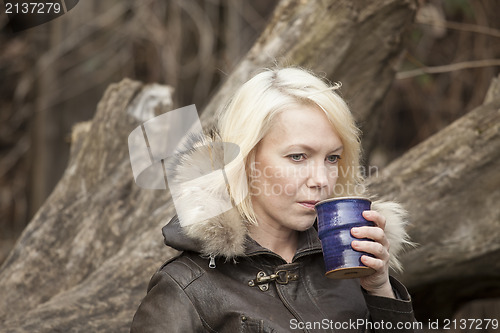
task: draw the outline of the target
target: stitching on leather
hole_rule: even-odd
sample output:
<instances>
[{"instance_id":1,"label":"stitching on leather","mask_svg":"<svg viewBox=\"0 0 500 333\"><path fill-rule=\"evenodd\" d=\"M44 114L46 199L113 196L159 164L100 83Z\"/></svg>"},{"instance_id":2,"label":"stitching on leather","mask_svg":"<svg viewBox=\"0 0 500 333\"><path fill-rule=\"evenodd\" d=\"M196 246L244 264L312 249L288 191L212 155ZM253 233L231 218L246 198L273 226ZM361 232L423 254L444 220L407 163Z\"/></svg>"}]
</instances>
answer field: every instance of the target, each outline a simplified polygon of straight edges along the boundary
<instances>
[{"instance_id":1,"label":"stitching on leather","mask_svg":"<svg viewBox=\"0 0 500 333\"><path fill-rule=\"evenodd\" d=\"M190 302L192 306L196 312L203 326L207 328L210 331L214 333L218 333L217 331L213 330L205 319L201 316L193 302L193 301L186 292L185 289L179 283L169 272L163 271L160 273L168 275L171 280L181 289L184 295ZM183 264L187 266L186 264L182 263Z\"/></svg>"},{"instance_id":2,"label":"stitching on leather","mask_svg":"<svg viewBox=\"0 0 500 333\"><path fill-rule=\"evenodd\" d=\"M371 308L388 312L400 313L411 314L413 313L413 310L409 311L400 311L391 309L376 307L378 306L368 305L368 308Z\"/></svg>"},{"instance_id":3,"label":"stitching on leather","mask_svg":"<svg viewBox=\"0 0 500 333\"><path fill-rule=\"evenodd\" d=\"M165 272L169 274L179 285L183 290L187 288L190 284L199 278L204 274L203 270L190 258L185 256L178 260L174 261L165 266ZM182 267L186 272L190 272L193 276L188 279L186 275L182 273L182 269L180 274L176 274L174 275L169 272L169 268L176 265L182 265ZM195 265L199 269L195 270L186 263L181 260L183 259L188 260ZM179 280L183 280L178 277L185 277L187 282L181 284Z\"/></svg>"}]
</instances>

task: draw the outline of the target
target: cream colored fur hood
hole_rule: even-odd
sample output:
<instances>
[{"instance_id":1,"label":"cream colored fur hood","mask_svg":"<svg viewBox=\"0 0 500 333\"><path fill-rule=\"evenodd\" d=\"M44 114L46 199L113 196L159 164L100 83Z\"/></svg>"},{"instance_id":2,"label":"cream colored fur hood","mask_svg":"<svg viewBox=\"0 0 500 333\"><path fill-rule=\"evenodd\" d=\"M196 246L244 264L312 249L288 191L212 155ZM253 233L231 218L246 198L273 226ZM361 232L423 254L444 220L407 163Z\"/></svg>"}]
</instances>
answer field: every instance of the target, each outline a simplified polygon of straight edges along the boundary
<instances>
[{"instance_id":1,"label":"cream colored fur hood","mask_svg":"<svg viewBox=\"0 0 500 333\"><path fill-rule=\"evenodd\" d=\"M234 205L227 208L227 200L221 200L223 196L221 192L209 195L203 190L203 183L207 181L207 175L224 168L224 149L216 143L221 143L220 138L215 130L211 130L208 135L202 134L190 135L178 154L166 163L169 187L173 198L177 215L163 229L165 244L182 251L187 250L198 252L208 257L223 257L227 259L232 259L245 254L245 246L248 235L247 228L249 222L244 219ZM390 267L398 271L402 269L398 256L405 245L412 245L405 230L407 214L404 208L396 202L372 200L372 208L387 218L385 232L390 244ZM170 186L174 184L189 184L180 186ZM225 211L224 213L213 215L218 211ZM197 182L203 175L204 181ZM221 191L228 191L224 185ZM193 224L189 221L198 221Z\"/></svg>"}]
</instances>

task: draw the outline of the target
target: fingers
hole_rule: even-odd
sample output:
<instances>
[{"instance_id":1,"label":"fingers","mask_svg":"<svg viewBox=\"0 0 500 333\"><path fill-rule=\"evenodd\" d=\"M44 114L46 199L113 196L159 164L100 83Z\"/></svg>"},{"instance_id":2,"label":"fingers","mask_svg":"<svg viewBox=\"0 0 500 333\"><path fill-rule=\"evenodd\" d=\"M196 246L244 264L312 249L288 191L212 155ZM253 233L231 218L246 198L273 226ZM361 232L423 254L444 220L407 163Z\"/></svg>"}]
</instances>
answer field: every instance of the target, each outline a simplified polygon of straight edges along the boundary
<instances>
[{"instance_id":1,"label":"fingers","mask_svg":"<svg viewBox=\"0 0 500 333\"><path fill-rule=\"evenodd\" d=\"M386 262L383 260L375 258L373 258L369 256L363 255L361 258L361 262L366 265L366 266L374 269L377 271L381 271L385 268Z\"/></svg>"},{"instance_id":2,"label":"fingers","mask_svg":"<svg viewBox=\"0 0 500 333\"><path fill-rule=\"evenodd\" d=\"M382 244L376 242L364 241L353 241L351 244L354 250L360 251L372 254L375 258L365 255L361 255L361 262L368 267L372 268L378 272L382 272L387 271L388 264L390 255L386 247L382 246Z\"/></svg>"},{"instance_id":3,"label":"fingers","mask_svg":"<svg viewBox=\"0 0 500 333\"><path fill-rule=\"evenodd\" d=\"M356 227L351 229L351 233L354 237L359 238L367 238L373 240L378 243L379 243L388 250L390 246L389 242L386 237L383 229L379 227ZM366 242L369 243L374 243L372 242Z\"/></svg>"},{"instance_id":4,"label":"fingers","mask_svg":"<svg viewBox=\"0 0 500 333\"><path fill-rule=\"evenodd\" d=\"M354 241L350 244L355 250L364 252L369 253L375 256L377 258L366 257L372 259L379 259L381 261L383 266L389 259L389 253L386 247L384 247L381 243L366 241ZM366 259L370 262L373 260ZM376 265L378 266L378 262Z\"/></svg>"},{"instance_id":5,"label":"fingers","mask_svg":"<svg viewBox=\"0 0 500 333\"><path fill-rule=\"evenodd\" d=\"M383 230L385 230L386 222L386 218L376 211L370 210L366 210L368 211L363 211L363 216L366 220L374 222L377 226Z\"/></svg>"},{"instance_id":6,"label":"fingers","mask_svg":"<svg viewBox=\"0 0 500 333\"><path fill-rule=\"evenodd\" d=\"M371 254L375 257L364 255L361 256L361 262L368 267L372 268L376 271L371 275L360 279L362 287L370 293L381 296L394 298L394 294L390 286L389 277L389 262L390 256L389 252L390 244L385 234L386 221L385 217L375 211L364 211L362 216L366 219L374 222L376 226L371 226L352 228L350 233L357 238L367 238L374 241L358 240L352 241L351 245L353 249Z\"/></svg>"},{"instance_id":7,"label":"fingers","mask_svg":"<svg viewBox=\"0 0 500 333\"><path fill-rule=\"evenodd\" d=\"M369 226L352 228L351 233L354 237L362 239L363 238L367 238L373 240L374 242L360 240L351 242L353 249L369 253L375 256L375 259L368 256L363 256L362 260L364 264L375 269L379 269L387 264L389 260L389 252L390 244L385 234L384 230L386 225L386 221L385 217L375 211L364 211L363 215L367 220L372 221L377 225L374 228Z\"/></svg>"}]
</instances>

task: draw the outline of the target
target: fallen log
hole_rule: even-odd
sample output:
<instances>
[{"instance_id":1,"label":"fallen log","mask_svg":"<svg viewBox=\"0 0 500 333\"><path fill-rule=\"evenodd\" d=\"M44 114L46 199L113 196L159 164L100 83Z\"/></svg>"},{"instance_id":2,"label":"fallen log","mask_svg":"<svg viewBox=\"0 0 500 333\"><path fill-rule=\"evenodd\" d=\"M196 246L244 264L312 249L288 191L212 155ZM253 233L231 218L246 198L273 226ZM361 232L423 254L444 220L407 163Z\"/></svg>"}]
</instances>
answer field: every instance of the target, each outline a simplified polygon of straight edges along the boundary
<instances>
[{"instance_id":1,"label":"fallen log","mask_svg":"<svg viewBox=\"0 0 500 333\"><path fill-rule=\"evenodd\" d=\"M143 190L134 184L128 155L127 138L130 132L145 120L170 108L168 92L155 86L145 86L135 81L125 80L108 88L97 108L93 122L78 125L74 130L69 164L60 182L25 230L13 250L0 269L0 321L4 332L96 331L113 332L126 332L139 303L144 296L149 279L160 263L175 255L174 251L163 246L160 229L174 214L169 191ZM414 2L407 0L386 0L375 3L367 0L323 1L282 1L278 6L269 27L208 106L202 117L203 127L209 127L215 110L240 82L244 82L257 68L272 66L276 57L285 65L300 65L342 81L359 119L363 119L384 95L394 76L393 64L401 51L401 36L414 13ZM156 113L141 114L140 101L151 99L149 109L159 108Z\"/></svg>"},{"instance_id":2,"label":"fallen log","mask_svg":"<svg viewBox=\"0 0 500 333\"><path fill-rule=\"evenodd\" d=\"M383 169L379 176L369 179L369 187L375 193L382 194L383 198L396 200L403 203L409 210L412 223L408 229L411 239L419 245L405 254L401 259L406 272L400 277L415 296L415 304L424 316L449 318L464 302L475 298L500 296L500 204L500 85L500 79L495 79L483 104L415 147Z\"/></svg>"},{"instance_id":3,"label":"fallen log","mask_svg":"<svg viewBox=\"0 0 500 333\"><path fill-rule=\"evenodd\" d=\"M153 96L152 105L159 105L163 102L167 110L170 99L168 90L164 89L163 96L154 95L155 88L129 80L109 86L98 106L93 122L79 124L73 131L71 157L65 173L53 192L25 230L17 244L2 267L0 275L0 320L3 332L27 332L80 331L97 332L126 331L133 312L148 280L147 275L166 258L176 253L163 246L159 228L174 214L167 191L143 190L133 183L127 147L127 137L131 130L140 124L137 119L144 108L131 108L145 96Z\"/></svg>"},{"instance_id":4,"label":"fallen log","mask_svg":"<svg viewBox=\"0 0 500 333\"><path fill-rule=\"evenodd\" d=\"M230 74L227 79L205 108L201 118L208 126L213 120L213 115L227 97L259 70L276 66L300 66L311 69L315 72L333 81L340 81L342 85L341 93L348 102L357 119L362 123L365 139L378 129L365 122L387 91L393 80L400 55L402 51L402 43L405 30L412 21L416 10L416 2L411 0L355 1L298 1L286 0L279 3L272 18L264 31L246 56Z\"/></svg>"}]
</instances>

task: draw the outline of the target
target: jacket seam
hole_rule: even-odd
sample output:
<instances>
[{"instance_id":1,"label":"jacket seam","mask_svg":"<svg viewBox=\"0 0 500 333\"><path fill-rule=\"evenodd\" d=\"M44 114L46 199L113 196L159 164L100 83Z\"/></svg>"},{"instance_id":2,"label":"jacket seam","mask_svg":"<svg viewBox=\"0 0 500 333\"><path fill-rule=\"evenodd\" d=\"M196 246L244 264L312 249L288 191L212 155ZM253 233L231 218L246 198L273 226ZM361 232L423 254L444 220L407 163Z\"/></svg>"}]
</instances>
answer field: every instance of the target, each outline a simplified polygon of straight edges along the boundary
<instances>
[{"instance_id":1,"label":"jacket seam","mask_svg":"<svg viewBox=\"0 0 500 333\"><path fill-rule=\"evenodd\" d=\"M169 264L174 261L181 257L184 253L184 251L181 251L181 252L175 255L164 262L157 271L160 271Z\"/></svg>"},{"instance_id":2,"label":"jacket seam","mask_svg":"<svg viewBox=\"0 0 500 333\"><path fill-rule=\"evenodd\" d=\"M188 280L190 281L185 284L181 285L177 280L176 276L170 273L166 270L167 265L171 263L177 259L179 259L179 257L175 258L172 260L164 264L159 270L160 272L164 272L168 274L175 281L176 281L180 288L184 290L185 289L191 284L198 279L205 273L203 269L198 265L192 259L187 256L182 256L187 260L188 260L198 268L199 268L199 271L197 272L188 264L180 260L176 261L176 263L185 266L186 269L195 275L195 276Z\"/></svg>"},{"instance_id":3,"label":"jacket seam","mask_svg":"<svg viewBox=\"0 0 500 333\"><path fill-rule=\"evenodd\" d=\"M203 269L194 262L191 258L187 257L184 257L191 262L198 268L202 271L200 272L198 272L195 277L190 280L189 283L187 283L185 287L182 287L183 289L184 290L189 287L192 283L201 277L204 273ZM187 267L189 270L193 271L191 267L185 263L181 262L178 263L180 263Z\"/></svg>"},{"instance_id":4,"label":"jacket seam","mask_svg":"<svg viewBox=\"0 0 500 333\"><path fill-rule=\"evenodd\" d=\"M384 311L389 312L399 313L412 314L413 312L413 310L409 311L400 311L391 309L383 308L367 304L368 308L370 308Z\"/></svg>"},{"instance_id":5,"label":"jacket seam","mask_svg":"<svg viewBox=\"0 0 500 333\"><path fill-rule=\"evenodd\" d=\"M210 332L217 333L217 331L213 330L206 321L200 314L198 310L192 300L186 292L185 290L172 275L167 272L163 271L161 271L162 274L166 274L171 280L175 282L175 283L183 293L185 296L190 302L197 314L199 319L203 326L209 330ZM198 278L197 276L197 278L190 282L188 285Z\"/></svg>"},{"instance_id":6,"label":"jacket seam","mask_svg":"<svg viewBox=\"0 0 500 333\"><path fill-rule=\"evenodd\" d=\"M312 295L312 294L304 278L300 278L300 282L303 286L309 299L314 305L324 318L328 318L328 317L327 313L323 311ZM306 276L305 271L305 266L301 264L299 268L300 272L301 275ZM331 332L336 332L333 330L331 330Z\"/></svg>"}]
</instances>

